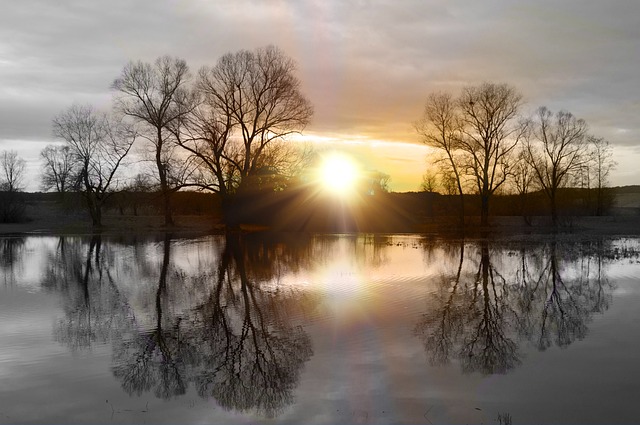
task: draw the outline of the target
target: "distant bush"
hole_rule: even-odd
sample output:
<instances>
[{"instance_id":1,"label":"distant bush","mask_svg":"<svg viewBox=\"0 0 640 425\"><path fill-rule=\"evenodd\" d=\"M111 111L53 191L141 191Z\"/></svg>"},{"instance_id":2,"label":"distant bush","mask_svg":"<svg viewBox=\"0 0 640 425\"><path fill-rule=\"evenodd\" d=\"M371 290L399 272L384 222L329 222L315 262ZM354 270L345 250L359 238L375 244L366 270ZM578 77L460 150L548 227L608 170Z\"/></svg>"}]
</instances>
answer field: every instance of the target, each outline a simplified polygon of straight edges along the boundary
<instances>
[{"instance_id":1,"label":"distant bush","mask_svg":"<svg viewBox=\"0 0 640 425\"><path fill-rule=\"evenodd\" d=\"M26 221L26 213L25 215L26 207L24 198L20 192L0 192L0 223L17 223Z\"/></svg>"}]
</instances>

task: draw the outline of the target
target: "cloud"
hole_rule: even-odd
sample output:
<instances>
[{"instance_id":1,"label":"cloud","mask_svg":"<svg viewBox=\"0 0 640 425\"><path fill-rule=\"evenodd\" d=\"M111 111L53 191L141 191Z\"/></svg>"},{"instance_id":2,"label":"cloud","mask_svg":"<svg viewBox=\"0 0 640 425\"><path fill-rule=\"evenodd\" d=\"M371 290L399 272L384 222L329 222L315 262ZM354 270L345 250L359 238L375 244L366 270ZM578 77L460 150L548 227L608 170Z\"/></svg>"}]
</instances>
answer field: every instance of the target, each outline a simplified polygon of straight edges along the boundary
<instances>
[{"instance_id":1,"label":"cloud","mask_svg":"<svg viewBox=\"0 0 640 425\"><path fill-rule=\"evenodd\" d=\"M528 102L526 112L545 104L553 110L566 109L587 120L592 131L619 146L634 146L640 138L640 76L640 6L635 0L591 1L580 0L524 2L500 0L473 2L423 0L319 1L276 0L268 1L247 0L223 1L116 0L108 2L25 0L7 6L0 17L0 139L51 140L50 122L54 115L75 102L109 106L110 85L129 59L151 61L164 53L185 58L194 71L204 65L212 65L223 53L275 43L296 60L304 92L314 105L315 116L307 131L410 142L418 142L412 124L420 115L427 93L436 90L458 91L462 86L487 81L507 82L519 88Z\"/></svg>"}]
</instances>

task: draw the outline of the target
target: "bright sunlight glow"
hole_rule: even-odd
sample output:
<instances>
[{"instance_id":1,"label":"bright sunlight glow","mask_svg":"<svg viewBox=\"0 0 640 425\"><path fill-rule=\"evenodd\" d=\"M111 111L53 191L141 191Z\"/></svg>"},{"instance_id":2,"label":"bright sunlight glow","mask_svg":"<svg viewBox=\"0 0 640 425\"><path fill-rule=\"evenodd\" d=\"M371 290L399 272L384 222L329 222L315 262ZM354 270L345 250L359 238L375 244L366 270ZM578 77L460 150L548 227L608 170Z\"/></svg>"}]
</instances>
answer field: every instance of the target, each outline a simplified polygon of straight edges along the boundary
<instances>
[{"instance_id":1,"label":"bright sunlight glow","mask_svg":"<svg viewBox=\"0 0 640 425\"><path fill-rule=\"evenodd\" d=\"M321 165L319 178L323 186L330 191L339 195L345 195L352 191L359 176L359 172L357 164L350 157L340 154L333 154L324 158Z\"/></svg>"}]
</instances>

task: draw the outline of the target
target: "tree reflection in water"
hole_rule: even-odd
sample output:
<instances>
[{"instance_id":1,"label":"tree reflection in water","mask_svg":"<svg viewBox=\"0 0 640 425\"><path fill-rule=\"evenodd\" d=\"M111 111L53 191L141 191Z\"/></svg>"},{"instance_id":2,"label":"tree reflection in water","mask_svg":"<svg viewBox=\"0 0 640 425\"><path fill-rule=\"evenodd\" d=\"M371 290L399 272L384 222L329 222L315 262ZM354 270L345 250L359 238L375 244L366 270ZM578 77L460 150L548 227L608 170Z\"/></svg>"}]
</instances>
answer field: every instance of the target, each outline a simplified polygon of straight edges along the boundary
<instances>
[{"instance_id":1,"label":"tree reflection in water","mask_svg":"<svg viewBox=\"0 0 640 425\"><path fill-rule=\"evenodd\" d=\"M586 336L588 324L594 314L608 309L612 289L603 271L603 254L606 250L601 243L593 249L553 241L546 244L535 246L522 245L518 252L510 251L506 257L503 250L492 252L488 240L481 240L477 248L479 252L471 254L472 271L464 272L465 252L464 240L459 244L459 264L455 274L443 274L440 279L437 292L415 328L417 334L422 339L431 363L437 365L446 364L453 359L459 362L464 373L479 372L484 374L505 373L521 362L518 339L530 340L538 349L543 350L553 345L564 347ZM512 261L518 255L517 264Z\"/></svg>"},{"instance_id":2,"label":"tree reflection in water","mask_svg":"<svg viewBox=\"0 0 640 425\"><path fill-rule=\"evenodd\" d=\"M114 362L113 375L122 382L122 386L128 394L140 394L153 389L156 396L165 399L184 394L187 387L187 361L194 356L195 349L188 338L184 338L181 328L181 317L174 318L163 315L163 304L167 299L167 276L171 259L171 234L165 234L163 242L163 254L157 286L155 293L155 324L149 331L133 332L133 337L121 338L114 342Z\"/></svg>"},{"instance_id":3,"label":"tree reflection in water","mask_svg":"<svg viewBox=\"0 0 640 425\"><path fill-rule=\"evenodd\" d=\"M15 267L21 260L23 255L25 242L24 237L5 237L0 239L0 271L2 271L4 285L14 284L16 280L15 271Z\"/></svg>"},{"instance_id":4,"label":"tree reflection in water","mask_svg":"<svg viewBox=\"0 0 640 425\"><path fill-rule=\"evenodd\" d=\"M54 338L74 350L88 349L93 343L106 343L115 335L122 333L131 323L131 312L126 300L120 292L113 277L111 268L113 261L111 250L103 250L101 235L93 235L87 244L80 238L60 237L55 252L51 253L41 284L46 289L60 291L63 295L63 307L66 317L57 321L54 327Z\"/></svg>"},{"instance_id":5,"label":"tree reflection in water","mask_svg":"<svg viewBox=\"0 0 640 425\"><path fill-rule=\"evenodd\" d=\"M63 318L55 321L54 338L76 351L101 343L112 345L112 373L129 395L151 393L167 400L195 390L202 398L212 398L225 409L274 417L291 404L302 368L313 354L311 341L303 326L319 309L319 293L277 283L281 277L303 270L307 271L338 255L352 255L362 269L383 265L398 254L393 238L360 238L324 237L283 242L267 238L236 235L200 240L180 240L168 234L153 243L108 240L97 235L90 238L61 238L51 253L41 286L63 294ZM457 361L464 372L505 373L522 362L521 343L528 341L541 351L554 346L565 347L587 335L587 327L594 314L608 309L612 289L605 276L606 254L616 251L602 242L574 243L550 242L506 245L490 241L449 243L425 240L425 256L429 267L437 267L450 257L449 271L441 274L432 293L427 294L428 306L415 328L433 365ZM336 243L349 248L336 253Z\"/></svg>"},{"instance_id":6,"label":"tree reflection in water","mask_svg":"<svg viewBox=\"0 0 640 425\"><path fill-rule=\"evenodd\" d=\"M227 235L216 258L210 259L210 269L199 266L196 272L183 270L173 264L171 235L165 235L162 244L162 260L159 268L148 265L148 258L134 250L140 282L157 277L152 305L153 322L145 327L143 317L135 312L112 277L118 267L100 252L103 248L99 235L87 244L79 240L61 240L43 281L43 286L62 291L65 295L65 319L59 320L54 333L57 340L74 349L109 340L113 347L113 374L130 395L152 391L158 397L167 399L184 394L192 384L200 396L214 399L226 410L251 411L273 418L292 402L302 366L313 354L311 342L302 325L310 310L316 308L318 297L292 289L269 285L284 269L293 270L308 261L309 248L298 246L288 249L286 245L264 239L256 240L238 235ZM194 294L186 308L180 308L180 294Z\"/></svg>"},{"instance_id":7,"label":"tree reflection in water","mask_svg":"<svg viewBox=\"0 0 640 425\"><path fill-rule=\"evenodd\" d=\"M584 338L587 333L587 326L593 314L603 312L608 308L611 297L611 286L603 271L603 254L606 250L601 246L603 242L593 242L599 245L593 255L585 254L553 241L540 250L540 257L536 260L537 268L527 264L525 253L521 254L523 258L519 282L521 286L518 302L519 309L518 324L518 332L536 344L538 349L543 350L553 346L566 347L574 341Z\"/></svg>"},{"instance_id":8,"label":"tree reflection in water","mask_svg":"<svg viewBox=\"0 0 640 425\"><path fill-rule=\"evenodd\" d=\"M256 275L265 275L264 250L243 249L243 240L236 235L230 235L227 239L214 290L208 300L198 310L193 329L200 329L197 338L204 344L204 358L195 380L200 396L213 396L223 407L242 411L255 409L271 417L293 401L293 390L296 386L300 369L312 354L311 341L301 326L291 326L284 311L285 307L294 308L299 301L304 306L303 300L292 299L285 294L268 294L260 290L259 282L255 280L251 265L259 264Z\"/></svg>"}]
</instances>

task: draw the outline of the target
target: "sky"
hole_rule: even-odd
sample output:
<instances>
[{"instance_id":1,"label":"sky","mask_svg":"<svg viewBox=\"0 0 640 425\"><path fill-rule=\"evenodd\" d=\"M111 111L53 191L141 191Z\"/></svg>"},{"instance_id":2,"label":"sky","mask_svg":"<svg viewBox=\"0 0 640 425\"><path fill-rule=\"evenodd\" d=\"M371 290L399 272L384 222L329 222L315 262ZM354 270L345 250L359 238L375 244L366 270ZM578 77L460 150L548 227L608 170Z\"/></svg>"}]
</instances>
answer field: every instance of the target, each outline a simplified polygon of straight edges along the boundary
<instances>
[{"instance_id":1,"label":"sky","mask_svg":"<svg viewBox=\"0 0 640 425\"><path fill-rule=\"evenodd\" d=\"M488 81L512 85L524 95L526 116L543 104L554 111L565 109L588 122L591 134L611 141L618 166L611 176L611 185L640 184L640 4L637 0L539 0L535 1L495 0L476 1L396 0L185 0L179 1L157 0L59 0L0 0L0 150L16 150L27 162L27 190L39 190L39 151L54 140L51 119L75 102L108 109L114 94L109 86L129 60L152 61L165 54L185 59L194 73L203 65L214 65L222 54L274 44L295 60L303 94L309 98L315 111L311 124L302 133L321 150L342 150L355 157L363 166L390 174L392 191L416 191L428 166L427 153L412 125L420 117L428 93L445 90L456 94L463 87Z\"/></svg>"}]
</instances>

